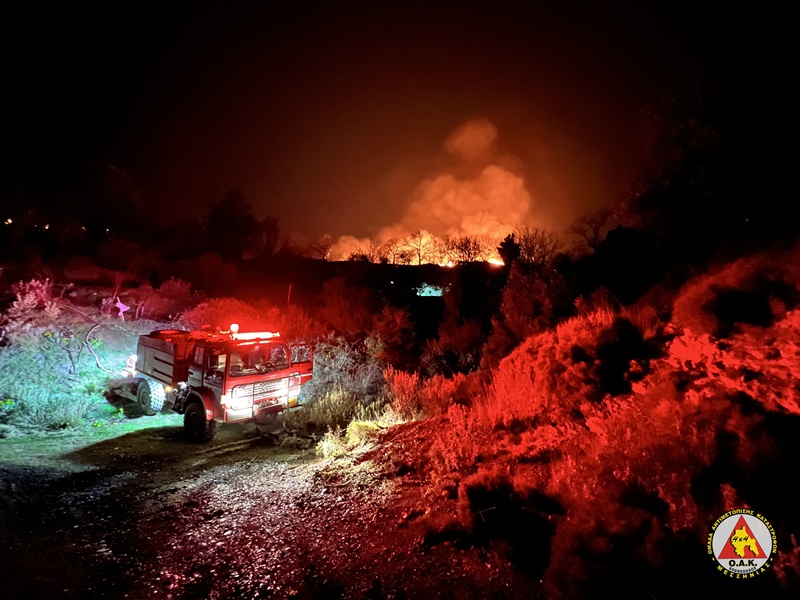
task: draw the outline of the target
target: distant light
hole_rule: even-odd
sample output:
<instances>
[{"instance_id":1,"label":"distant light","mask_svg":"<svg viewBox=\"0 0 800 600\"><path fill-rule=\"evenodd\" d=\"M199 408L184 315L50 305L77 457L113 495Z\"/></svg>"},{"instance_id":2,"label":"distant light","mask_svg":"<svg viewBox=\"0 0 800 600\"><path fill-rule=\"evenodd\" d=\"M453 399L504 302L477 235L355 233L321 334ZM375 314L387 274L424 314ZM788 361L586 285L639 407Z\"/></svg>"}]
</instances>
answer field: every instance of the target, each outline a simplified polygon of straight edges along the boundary
<instances>
[{"instance_id":1,"label":"distant light","mask_svg":"<svg viewBox=\"0 0 800 600\"><path fill-rule=\"evenodd\" d=\"M11 218L7 218L4 222L5 225L9 225L13 223L13 220Z\"/></svg>"},{"instance_id":2,"label":"distant light","mask_svg":"<svg viewBox=\"0 0 800 600\"><path fill-rule=\"evenodd\" d=\"M86 231L86 227L82 227L80 228L84 231Z\"/></svg>"},{"instance_id":3,"label":"distant light","mask_svg":"<svg viewBox=\"0 0 800 600\"><path fill-rule=\"evenodd\" d=\"M441 297L443 294L443 289L439 286L423 283L421 287L417 288L417 296L424 297Z\"/></svg>"},{"instance_id":4,"label":"distant light","mask_svg":"<svg viewBox=\"0 0 800 600\"><path fill-rule=\"evenodd\" d=\"M107 227L105 230L106 233L109 233L109 229Z\"/></svg>"},{"instance_id":5,"label":"distant light","mask_svg":"<svg viewBox=\"0 0 800 600\"><path fill-rule=\"evenodd\" d=\"M45 230L48 230L50 226L48 225L50 224L46 224L44 227Z\"/></svg>"}]
</instances>

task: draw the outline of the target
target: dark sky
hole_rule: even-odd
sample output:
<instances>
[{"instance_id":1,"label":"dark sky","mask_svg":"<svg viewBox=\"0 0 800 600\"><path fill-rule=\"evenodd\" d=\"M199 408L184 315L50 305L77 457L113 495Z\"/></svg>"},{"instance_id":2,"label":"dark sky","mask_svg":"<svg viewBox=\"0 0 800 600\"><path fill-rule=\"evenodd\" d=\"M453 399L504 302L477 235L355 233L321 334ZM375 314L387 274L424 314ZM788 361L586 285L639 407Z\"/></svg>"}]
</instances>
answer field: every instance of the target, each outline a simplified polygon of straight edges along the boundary
<instances>
[{"instance_id":1,"label":"dark sky","mask_svg":"<svg viewBox=\"0 0 800 600\"><path fill-rule=\"evenodd\" d=\"M532 199L529 221L562 230L573 218L625 192L640 161L639 112L695 71L711 68L740 53L749 11L737 3L623 2L282 2L256 3L170 3L149 7L140 2L40 5L6 10L2 19L3 87L2 147L4 191L39 174L57 180L58 164L107 163L127 172L140 188L143 205L172 221L187 213L200 216L229 189L242 188L258 216L276 215L284 232L370 235L402 218L418 184L452 168L441 146L452 132L470 120L485 119L498 129L493 155L522 177Z\"/></svg>"}]
</instances>

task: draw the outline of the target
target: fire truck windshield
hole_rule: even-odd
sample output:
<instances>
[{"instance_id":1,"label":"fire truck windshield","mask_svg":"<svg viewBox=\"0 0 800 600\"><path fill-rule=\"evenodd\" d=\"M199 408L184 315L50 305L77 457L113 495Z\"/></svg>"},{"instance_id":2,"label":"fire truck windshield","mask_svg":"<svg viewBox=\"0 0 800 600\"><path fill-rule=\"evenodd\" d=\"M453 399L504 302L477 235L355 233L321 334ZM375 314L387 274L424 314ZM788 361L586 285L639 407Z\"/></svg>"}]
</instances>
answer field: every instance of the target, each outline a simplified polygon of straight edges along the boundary
<instances>
[{"instance_id":1,"label":"fire truck windshield","mask_svg":"<svg viewBox=\"0 0 800 600\"><path fill-rule=\"evenodd\" d=\"M268 372L282 368L289 367L285 345L263 345L231 352L229 364L229 376L236 377Z\"/></svg>"}]
</instances>

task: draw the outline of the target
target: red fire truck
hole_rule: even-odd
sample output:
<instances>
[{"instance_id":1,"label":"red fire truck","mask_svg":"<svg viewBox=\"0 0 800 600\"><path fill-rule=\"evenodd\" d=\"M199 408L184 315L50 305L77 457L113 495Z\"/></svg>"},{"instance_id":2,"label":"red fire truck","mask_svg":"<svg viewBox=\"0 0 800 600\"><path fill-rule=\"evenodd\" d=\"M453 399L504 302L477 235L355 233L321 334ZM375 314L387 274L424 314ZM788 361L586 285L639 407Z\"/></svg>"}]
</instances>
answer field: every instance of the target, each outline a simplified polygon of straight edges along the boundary
<instances>
[{"instance_id":1,"label":"red fire truck","mask_svg":"<svg viewBox=\"0 0 800 600\"><path fill-rule=\"evenodd\" d=\"M135 381L136 399L141 409L149 415L166 408L184 415L184 428L189 440L206 443L213 438L219 423L255 420L301 404L300 388L312 378L313 365L312 348L306 344L288 344L275 332L239 332L238 325L233 324L229 331L212 333L204 331L160 330L139 337L137 354L129 359L125 370Z\"/></svg>"}]
</instances>

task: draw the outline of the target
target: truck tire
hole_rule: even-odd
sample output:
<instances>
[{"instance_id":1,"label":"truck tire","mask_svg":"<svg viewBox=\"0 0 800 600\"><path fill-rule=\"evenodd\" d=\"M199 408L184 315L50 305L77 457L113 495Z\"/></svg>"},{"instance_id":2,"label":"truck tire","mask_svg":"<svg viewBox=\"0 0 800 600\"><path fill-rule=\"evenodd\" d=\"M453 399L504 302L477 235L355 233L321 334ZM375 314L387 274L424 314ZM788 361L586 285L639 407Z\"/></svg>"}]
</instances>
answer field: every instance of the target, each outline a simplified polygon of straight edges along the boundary
<instances>
[{"instance_id":1,"label":"truck tire","mask_svg":"<svg viewBox=\"0 0 800 600\"><path fill-rule=\"evenodd\" d=\"M137 387L136 396L138 407L144 415L154 415L155 413L151 405L151 395L149 383L146 379L140 379Z\"/></svg>"},{"instance_id":2,"label":"truck tire","mask_svg":"<svg viewBox=\"0 0 800 600\"><path fill-rule=\"evenodd\" d=\"M184 413L184 430L189 440L196 443L203 443L208 442L213 439L216 433L217 425L216 421L207 419L205 409L200 402L192 401L186 407Z\"/></svg>"},{"instance_id":3,"label":"truck tire","mask_svg":"<svg viewBox=\"0 0 800 600\"><path fill-rule=\"evenodd\" d=\"M136 396L139 407L145 415L154 415L162 409L166 400L166 391L162 384L153 380L141 378L137 388Z\"/></svg>"},{"instance_id":4,"label":"truck tire","mask_svg":"<svg viewBox=\"0 0 800 600\"><path fill-rule=\"evenodd\" d=\"M163 385L155 381L147 380L150 394L150 407L153 412L158 412L163 409L166 398L166 391Z\"/></svg>"}]
</instances>

